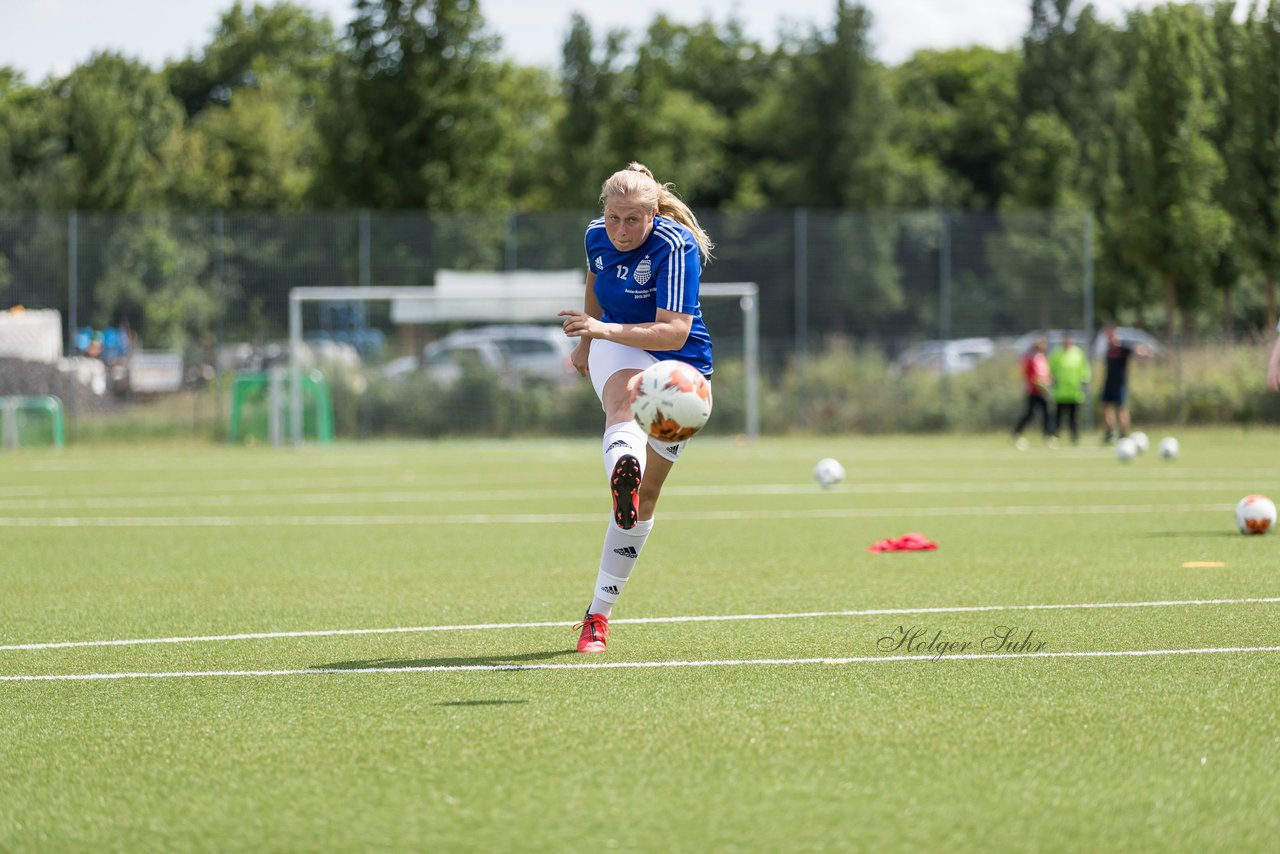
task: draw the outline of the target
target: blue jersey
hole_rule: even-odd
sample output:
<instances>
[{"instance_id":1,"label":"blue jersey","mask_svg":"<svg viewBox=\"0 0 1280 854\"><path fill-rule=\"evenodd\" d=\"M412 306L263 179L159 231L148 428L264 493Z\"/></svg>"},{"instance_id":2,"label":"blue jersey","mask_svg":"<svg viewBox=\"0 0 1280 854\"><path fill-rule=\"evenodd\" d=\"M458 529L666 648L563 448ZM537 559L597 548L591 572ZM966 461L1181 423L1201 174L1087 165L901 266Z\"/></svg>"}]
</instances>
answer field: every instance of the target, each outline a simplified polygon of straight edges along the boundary
<instances>
[{"instance_id":1,"label":"blue jersey","mask_svg":"<svg viewBox=\"0 0 1280 854\"><path fill-rule=\"evenodd\" d=\"M660 359L676 359L690 364L709 377L712 372L712 342L700 310L699 295L701 264L700 250L692 232L678 222L656 215L652 231L642 246L632 251L618 251L609 239L603 217L595 219L588 225L585 236L585 247L589 270L595 274L594 291L605 322L638 324L655 322L658 308L693 316L689 337L678 351L646 351Z\"/></svg>"}]
</instances>

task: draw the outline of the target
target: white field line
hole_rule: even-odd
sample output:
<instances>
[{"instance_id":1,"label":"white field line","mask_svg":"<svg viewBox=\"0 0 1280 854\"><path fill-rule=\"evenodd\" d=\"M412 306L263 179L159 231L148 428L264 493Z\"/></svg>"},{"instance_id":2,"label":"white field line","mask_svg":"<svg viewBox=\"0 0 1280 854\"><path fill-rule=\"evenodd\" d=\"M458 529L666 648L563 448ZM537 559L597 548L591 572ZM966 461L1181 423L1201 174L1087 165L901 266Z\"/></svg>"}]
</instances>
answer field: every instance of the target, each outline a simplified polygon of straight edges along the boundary
<instances>
[{"instance_id":1,"label":"white field line","mask_svg":"<svg viewBox=\"0 0 1280 854\"><path fill-rule=\"evenodd\" d=\"M278 490L351 489L357 487L383 489L397 485L410 486L423 483L423 479L410 474L389 474L382 476L375 474L340 476L272 476L270 472L263 472L259 478L241 478L203 481L199 483L199 493L239 491L258 492L266 486ZM45 495L66 495L71 489L86 496L108 496L122 493L133 494L194 494L191 480L140 480L135 477L123 483L87 483L34 486L0 486L0 496L36 494ZM450 482L459 488L466 485L455 479ZM478 478L472 482L478 486L484 482Z\"/></svg>"},{"instance_id":2,"label":"white field line","mask_svg":"<svg viewBox=\"0 0 1280 854\"><path fill-rule=\"evenodd\" d=\"M470 488L427 488L390 490L387 483L378 484L380 489L344 489L337 491L287 491L280 482L272 482L272 490L262 490L262 482L246 481L226 491L206 490L195 494L174 484L165 489L156 489L154 484L144 484L127 492L72 496L44 496L44 490L36 487L8 489L0 488L0 510L96 509L198 507L330 505L481 502L592 498L602 494L598 487L484 489ZM1011 494L1045 494L1174 491L1205 493L1217 490L1239 490L1241 481L1146 481L1055 483L1007 482L941 482L847 483L828 491L826 495ZM820 489L811 483L765 484L674 486L666 494L689 497L822 495Z\"/></svg>"},{"instance_id":3,"label":"white field line","mask_svg":"<svg viewBox=\"0 0 1280 854\"><path fill-rule=\"evenodd\" d=\"M543 524L600 522L604 513L552 514L406 514L259 516L100 516L0 517L0 527L21 528L119 527L277 527L378 526L444 524ZM1028 505L878 508L818 508L802 510L763 509L759 510L692 511L664 517L664 522L877 518L932 518L952 516L1044 516L1194 513L1219 513L1234 508L1232 503L1180 504L1145 504L1126 505Z\"/></svg>"},{"instance_id":4,"label":"white field line","mask_svg":"<svg viewBox=\"0 0 1280 854\"><path fill-rule=\"evenodd\" d=\"M613 625L751 621L876 616L920 615L993 612L1185 607L1280 603L1280 597L1254 597L1249 598L1148 601L1126 602L953 606L822 611L763 614L711 615L623 618L610 621ZM0 645L0 651L27 651L72 648L172 644L313 637L414 633L509 630L574 626L572 621L522 622L382 628L286 631L218 635L88 641L71 641Z\"/></svg>"},{"instance_id":5,"label":"white field line","mask_svg":"<svg viewBox=\"0 0 1280 854\"><path fill-rule=\"evenodd\" d=\"M700 660L515 664L433 665L415 667L321 668L266 670L245 670L14 675L0 675L0 682L34 682L177 678L244 677L392 674L457 672L513 672L565 670L653 669L711 667L837 665L907 662L976 661L1034 659L1148 657L1269 652L1280 652L1280 646L1214 647L1210 648L974 654L870 656L823 658Z\"/></svg>"}]
</instances>

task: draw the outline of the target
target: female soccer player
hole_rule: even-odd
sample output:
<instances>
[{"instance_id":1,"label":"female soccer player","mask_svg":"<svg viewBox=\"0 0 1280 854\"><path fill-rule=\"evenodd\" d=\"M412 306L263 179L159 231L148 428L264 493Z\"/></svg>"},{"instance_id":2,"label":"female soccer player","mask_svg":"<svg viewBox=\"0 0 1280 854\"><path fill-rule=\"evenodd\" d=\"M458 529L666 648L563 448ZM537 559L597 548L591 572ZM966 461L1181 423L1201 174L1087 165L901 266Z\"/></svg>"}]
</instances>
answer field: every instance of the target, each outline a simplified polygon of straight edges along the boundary
<instances>
[{"instance_id":1,"label":"female soccer player","mask_svg":"<svg viewBox=\"0 0 1280 854\"><path fill-rule=\"evenodd\" d=\"M565 335L579 339L570 359L580 374L589 376L606 416L602 450L613 503L612 519L606 530L593 599L584 616L577 648L582 653L605 652L609 631L608 618L652 529L656 504L664 481L687 442L668 444L650 438L632 418L627 383L645 368L664 358L685 361L709 378L712 372L712 343L700 311L699 290L702 262L711 258L712 243L691 210L674 193L671 185L658 182L647 167L633 162L604 181L600 198L602 216L590 222L585 233L587 268L584 308L559 311Z\"/></svg>"}]
</instances>

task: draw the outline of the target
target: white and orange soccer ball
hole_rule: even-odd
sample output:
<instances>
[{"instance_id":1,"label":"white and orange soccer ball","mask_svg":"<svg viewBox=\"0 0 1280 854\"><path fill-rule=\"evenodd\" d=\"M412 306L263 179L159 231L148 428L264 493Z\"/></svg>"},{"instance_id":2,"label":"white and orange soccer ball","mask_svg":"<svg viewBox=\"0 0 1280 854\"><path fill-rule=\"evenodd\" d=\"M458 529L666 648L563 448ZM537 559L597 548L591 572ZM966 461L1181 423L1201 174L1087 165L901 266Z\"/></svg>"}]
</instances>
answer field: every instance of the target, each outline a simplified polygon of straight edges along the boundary
<instances>
[{"instance_id":1,"label":"white and orange soccer ball","mask_svg":"<svg viewBox=\"0 0 1280 854\"><path fill-rule=\"evenodd\" d=\"M663 442L680 442L689 439L705 425L711 413L712 402L710 385L704 376L689 364L676 360L664 360L651 365L631 380L630 387L632 413L635 420L647 434Z\"/></svg>"},{"instance_id":2,"label":"white and orange soccer ball","mask_svg":"<svg viewBox=\"0 0 1280 854\"><path fill-rule=\"evenodd\" d=\"M1242 534L1265 534L1275 527L1277 516L1277 510L1275 504L1267 497L1260 495L1248 495L1241 499L1236 506L1235 515L1237 526Z\"/></svg>"}]
</instances>

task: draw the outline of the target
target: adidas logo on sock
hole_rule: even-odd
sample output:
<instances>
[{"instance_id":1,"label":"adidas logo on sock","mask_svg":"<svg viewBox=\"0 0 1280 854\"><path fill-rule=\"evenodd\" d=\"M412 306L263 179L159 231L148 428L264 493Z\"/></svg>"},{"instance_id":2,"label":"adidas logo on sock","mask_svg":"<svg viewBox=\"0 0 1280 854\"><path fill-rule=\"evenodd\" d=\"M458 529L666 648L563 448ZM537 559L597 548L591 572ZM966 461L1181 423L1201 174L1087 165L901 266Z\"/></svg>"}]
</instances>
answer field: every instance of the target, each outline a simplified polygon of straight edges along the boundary
<instances>
[{"instance_id":1,"label":"adidas logo on sock","mask_svg":"<svg viewBox=\"0 0 1280 854\"><path fill-rule=\"evenodd\" d=\"M630 444L624 440L619 439L614 441L607 449L606 447L606 452L610 451L616 448L631 448Z\"/></svg>"},{"instance_id":2,"label":"adidas logo on sock","mask_svg":"<svg viewBox=\"0 0 1280 854\"><path fill-rule=\"evenodd\" d=\"M602 593L617 596L620 592L617 586L610 585L608 586L603 586L598 590Z\"/></svg>"},{"instance_id":3,"label":"adidas logo on sock","mask_svg":"<svg viewBox=\"0 0 1280 854\"><path fill-rule=\"evenodd\" d=\"M675 445L667 446L666 451L673 456L678 456L681 449L680 445Z\"/></svg>"},{"instance_id":4,"label":"adidas logo on sock","mask_svg":"<svg viewBox=\"0 0 1280 854\"><path fill-rule=\"evenodd\" d=\"M638 557L638 553L635 547L628 546L619 548L613 550L615 554L617 554L623 557L634 559Z\"/></svg>"}]
</instances>

